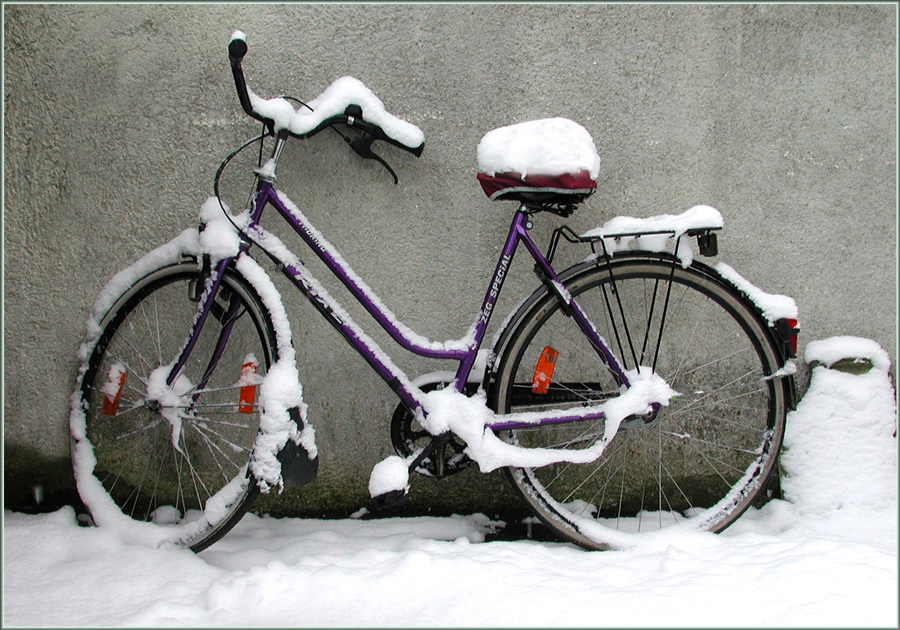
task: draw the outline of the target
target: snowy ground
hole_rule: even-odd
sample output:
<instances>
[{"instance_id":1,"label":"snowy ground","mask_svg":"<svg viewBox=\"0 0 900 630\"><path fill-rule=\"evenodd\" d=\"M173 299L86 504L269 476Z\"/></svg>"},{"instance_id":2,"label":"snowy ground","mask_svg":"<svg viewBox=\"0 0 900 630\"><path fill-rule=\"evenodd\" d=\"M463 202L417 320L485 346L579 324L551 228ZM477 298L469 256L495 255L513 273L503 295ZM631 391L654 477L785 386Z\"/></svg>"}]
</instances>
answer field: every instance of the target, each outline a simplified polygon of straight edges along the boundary
<instances>
[{"instance_id":1,"label":"snowy ground","mask_svg":"<svg viewBox=\"0 0 900 630\"><path fill-rule=\"evenodd\" d=\"M561 543L484 541L492 526L482 515L438 518L325 521L247 517L224 539L198 555L182 549L156 549L126 544L101 528L79 528L72 508L45 515L4 514L3 626L172 626L577 627L773 627L898 627L896 399L887 375L887 356L867 340L840 338L808 345L806 359L827 362L850 349L872 360L876 367L861 376L817 366L799 408L789 417L783 461L785 498L748 513L723 534L689 534L623 551L589 552Z\"/></svg>"}]
</instances>

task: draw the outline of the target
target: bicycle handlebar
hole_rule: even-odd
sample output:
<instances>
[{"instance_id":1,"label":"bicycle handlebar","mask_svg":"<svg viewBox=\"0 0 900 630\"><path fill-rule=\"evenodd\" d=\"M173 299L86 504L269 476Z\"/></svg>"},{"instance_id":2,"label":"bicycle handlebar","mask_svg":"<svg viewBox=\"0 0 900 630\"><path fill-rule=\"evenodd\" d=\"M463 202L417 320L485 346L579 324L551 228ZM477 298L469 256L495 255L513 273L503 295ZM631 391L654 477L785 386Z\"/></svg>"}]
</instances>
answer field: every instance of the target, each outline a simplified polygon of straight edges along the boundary
<instances>
[{"instance_id":1,"label":"bicycle handlebar","mask_svg":"<svg viewBox=\"0 0 900 630\"><path fill-rule=\"evenodd\" d=\"M274 133L274 122L263 117L254 111L251 103L248 90L242 68L242 60L248 50L246 42L242 37L242 33L236 32L233 37L228 46L229 58L236 87L240 103L245 112L252 117L265 123L269 129L270 132Z\"/></svg>"},{"instance_id":2,"label":"bicycle handlebar","mask_svg":"<svg viewBox=\"0 0 900 630\"><path fill-rule=\"evenodd\" d=\"M423 153L424 144L414 147L410 147L388 136L380 126L362 119L362 109L356 105L349 105L344 113L327 118L310 131L302 134L287 132L296 137L308 138L335 124L344 124L363 131L363 136L350 144L354 151L364 158L375 159L387 166L378 156L371 151L371 145L374 140L381 140L409 152L418 157ZM254 111L242 67L242 60L248 51L248 47L242 32L236 30L228 46L229 59L240 103L244 111L251 117L264 123L274 136L274 121Z\"/></svg>"},{"instance_id":3,"label":"bicycle handlebar","mask_svg":"<svg viewBox=\"0 0 900 630\"><path fill-rule=\"evenodd\" d=\"M232 64L240 64L244 56L246 55L248 48L246 41L236 34L230 42L228 47L229 51L229 57Z\"/></svg>"}]
</instances>

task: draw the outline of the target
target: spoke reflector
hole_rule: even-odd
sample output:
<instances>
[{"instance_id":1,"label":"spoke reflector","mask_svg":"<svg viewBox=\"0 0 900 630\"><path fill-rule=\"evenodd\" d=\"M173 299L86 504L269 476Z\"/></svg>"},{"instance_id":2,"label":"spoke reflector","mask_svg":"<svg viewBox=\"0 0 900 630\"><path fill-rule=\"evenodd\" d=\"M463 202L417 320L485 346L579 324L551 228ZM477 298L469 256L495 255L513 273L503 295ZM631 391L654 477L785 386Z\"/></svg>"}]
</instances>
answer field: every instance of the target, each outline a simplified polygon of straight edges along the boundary
<instances>
[{"instance_id":1,"label":"spoke reflector","mask_svg":"<svg viewBox=\"0 0 900 630\"><path fill-rule=\"evenodd\" d=\"M111 366L106 382L101 389L104 396L102 407L102 414L108 416L113 416L117 414L126 377L126 371L125 366L117 362Z\"/></svg>"},{"instance_id":2,"label":"spoke reflector","mask_svg":"<svg viewBox=\"0 0 900 630\"><path fill-rule=\"evenodd\" d=\"M255 357L249 355L242 366L239 384L240 384L239 411L245 414L253 413L257 386L255 384L257 380L256 376L257 372L257 365Z\"/></svg>"},{"instance_id":3,"label":"spoke reflector","mask_svg":"<svg viewBox=\"0 0 900 630\"><path fill-rule=\"evenodd\" d=\"M534 372L532 384L532 392L538 394L546 394L549 388L556 362L559 354L556 350L546 345L539 358Z\"/></svg>"}]
</instances>

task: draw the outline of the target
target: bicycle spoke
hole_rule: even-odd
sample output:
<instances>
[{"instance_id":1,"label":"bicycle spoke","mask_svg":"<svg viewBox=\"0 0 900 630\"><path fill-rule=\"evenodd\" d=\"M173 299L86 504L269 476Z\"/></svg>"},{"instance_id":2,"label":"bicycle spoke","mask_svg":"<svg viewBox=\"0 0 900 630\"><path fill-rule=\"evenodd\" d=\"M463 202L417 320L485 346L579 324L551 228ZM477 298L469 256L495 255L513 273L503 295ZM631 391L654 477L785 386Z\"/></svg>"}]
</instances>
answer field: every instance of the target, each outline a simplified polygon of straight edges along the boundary
<instances>
[{"instance_id":1,"label":"bicycle spoke","mask_svg":"<svg viewBox=\"0 0 900 630\"><path fill-rule=\"evenodd\" d=\"M155 429L159 425L163 422L161 420L157 420L145 426L134 430L127 433L116 436L115 440L121 440L129 438L134 435Z\"/></svg>"},{"instance_id":2,"label":"bicycle spoke","mask_svg":"<svg viewBox=\"0 0 900 630\"><path fill-rule=\"evenodd\" d=\"M624 469L626 461L623 456L622 463L618 468L612 468L606 463L615 460L616 456L621 453L628 441L628 436L623 440L614 440L611 444L613 451L604 457L603 464L593 468L589 474L585 476L584 480L570 491L566 497L566 501L570 501L576 493L582 489L603 467L607 467L607 479L598 491L591 496L587 503L593 504L600 492L605 490L613 477L620 469ZM603 503L603 498L601 497L600 505Z\"/></svg>"},{"instance_id":3,"label":"bicycle spoke","mask_svg":"<svg viewBox=\"0 0 900 630\"><path fill-rule=\"evenodd\" d=\"M757 453L756 449L743 448L694 437L689 436L684 439L684 434L680 434L667 432L674 437L676 437L685 441L685 443L699 443L715 447L720 449L738 453L742 453L750 455L756 455Z\"/></svg>"},{"instance_id":4,"label":"bicycle spoke","mask_svg":"<svg viewBox=\"0 0 900 630\"><path fill-rule=\"evenodd\" d=\"M234 452L242 452L249 453L251 450L227 438L223 435L211 429L196 422L192 422L192 427L198 432L206 438L205 441L210 442L209 435L217 437L224 443L232 448ZM240 468L236 464L234 468Z\"/></svg>"},{"instance_id":5,"label":"bicycle spoke","mask_svg":"<svg viewBox=\"0 0 900 630\"><path fill-rule=\"evenodd\" d=\"M195 425L195 430L199 433L204 436L204 442L221 474L226 483L230 478L213 450L213 447L235 470L240 469L240 466L233 461L215 442L207 437L201 427ZM222 438L226 443L230 445L238 451L250 451L229 441Z\"/></svg>"},{"instance_id":6,"label":"bicycle spoke","mask_svg":"<svg viewBox=\"0 0 900 630\"><path fill-rule=\"evenodd\" d=\"M206 423L224 427L229 427L248 430L252 426L248 423L238 423L225 421L202 415L197 415L193 416L198 420L201 420ZM248 415L246 413L234 411L236 412L227 412L229 415L234 414L238 414L244 416ZM215 411L218 416L223 415L223 411Z\"/></svg>"},{"instance_id":7,"label":"bicycle spoke","mask_svg":"<svg viewBox=\"0 0 900 630\"><path fill-rule=\"evenodd\" d=\"M745 353L753 352L752 347L747 346L734 351L726 355L719 357L708 362L697 366L686 372L683 376L687 376L708 367L725 362L729 365L735 357Z\"/></svg>"},{"instance_id":8,"label":"bicycle spoke","mask_svg":"<svg viewBox=\"0 0 900 630\"><path fill-rule=\"evenodd\" d=\"M182 448L185 461L188 467L189 477L191 479L197 503L198 509L204 508L204 501L200 494L200 486L205 493L207 498L212 496L202 478L195 468L191 460L187 446L185 432L183 431L181 435L181 440L183 444ZM187 504L185 504L185 512L187 512Z\"/></svg>"},{"instance_id":9,"label":"bicycle spoke","mask_svg":"<svg viewBox=\"0 0 900 630\"><path fill-rule=\"evenodd\" d=\"M728 469L736 475L743 475L746 470L729 462L713 457L698 447L698 444L703 444L725 450L742 452L752 457L756 455L756 451L747 450L733 449L724 445L712 443L702 440L687 440L685 443L697 453L717 476L727 485L731 483L721 472L722 469Z\"/></svg>"}]
</instances>

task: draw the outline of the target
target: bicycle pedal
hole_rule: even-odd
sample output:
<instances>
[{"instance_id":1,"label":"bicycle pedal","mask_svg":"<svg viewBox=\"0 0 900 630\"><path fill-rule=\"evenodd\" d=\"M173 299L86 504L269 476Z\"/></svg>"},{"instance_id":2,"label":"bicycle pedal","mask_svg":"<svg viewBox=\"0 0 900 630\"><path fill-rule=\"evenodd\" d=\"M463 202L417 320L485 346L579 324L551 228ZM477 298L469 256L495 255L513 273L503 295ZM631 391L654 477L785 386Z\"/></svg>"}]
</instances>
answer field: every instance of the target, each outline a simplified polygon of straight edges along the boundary
<instances>
[{"instance_id":1,"label":"bicycle pedal","mask_svg":"<svg viewBox=\"0 0 900 630\"><path fill-rule=\"evenodd\" d=\"M383 494L373 497L375 509L379 510L387 508L396 504L406 496L407 492L401 489L402 490L393 490Z\"/></svg>"}]
</instances>

